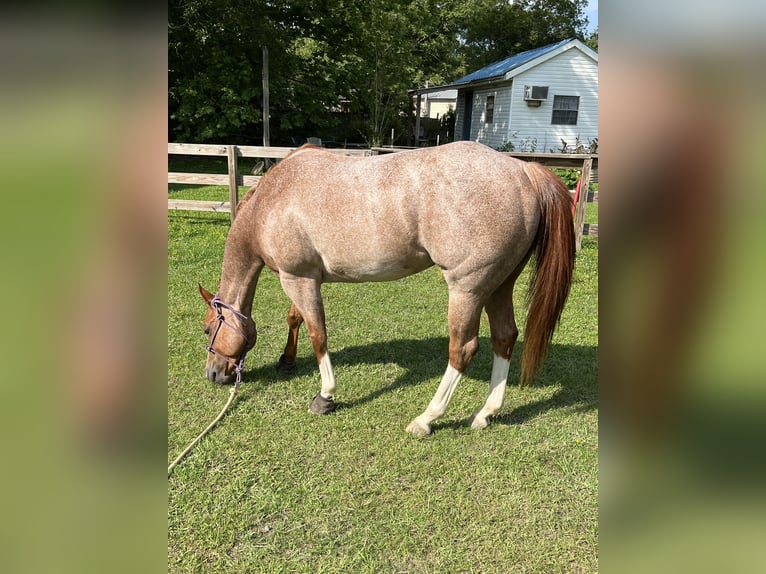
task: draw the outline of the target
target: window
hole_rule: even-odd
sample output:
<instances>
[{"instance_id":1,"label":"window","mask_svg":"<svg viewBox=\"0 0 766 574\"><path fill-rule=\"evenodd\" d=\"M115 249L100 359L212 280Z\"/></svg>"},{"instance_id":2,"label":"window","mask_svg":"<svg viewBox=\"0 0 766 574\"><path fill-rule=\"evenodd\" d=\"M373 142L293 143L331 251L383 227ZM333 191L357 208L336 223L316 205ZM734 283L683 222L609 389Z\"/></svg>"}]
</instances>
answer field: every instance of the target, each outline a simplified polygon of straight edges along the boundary
<instances>
[{"instance_id":1,"label":"window","mask_svg":"<svg viewBox=\"0 0 766 574\"><path fill-rule=\"evenodd\" d=\"M579 96L567 96L555 95L553 101L552 124L565 125L576 125L577 121L579 105Z\"/></svg>"},{"instance_id":2,"label":"window","mask_svg":"<svg viewBox=\"0 0 766 574\"><path fill-rule=\"evenodd\" d=\"M485 116L485 123L493 123L494 107L494 102L496 96L492 95L487 97L486 101Z\"/></svg>"}]
</instances>

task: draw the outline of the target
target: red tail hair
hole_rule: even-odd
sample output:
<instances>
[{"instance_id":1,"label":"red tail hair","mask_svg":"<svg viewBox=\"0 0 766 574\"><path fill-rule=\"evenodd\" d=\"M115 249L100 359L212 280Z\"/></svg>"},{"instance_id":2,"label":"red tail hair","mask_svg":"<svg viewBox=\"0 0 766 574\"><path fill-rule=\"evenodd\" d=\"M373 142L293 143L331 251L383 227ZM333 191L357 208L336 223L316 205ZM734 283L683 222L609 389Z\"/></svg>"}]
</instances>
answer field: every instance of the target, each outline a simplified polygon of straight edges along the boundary
<instances>
[{"instance_id":1,"label":"red tail hair","mask_svg":"<svg viewBox=\"0 0 766 574\"><path fill-rule=\"evenodd\" d=\"M561 180L548 169L539 164L530 163L525 165L525 171L537 192L541 209L541 220L534 246L535 252L535 263L530 282L528 299L529 304L521 363L521 385L531 384L546 355L555 329L559 321L571 287L575 258L575 238L572 214L573 203L568 190Z\"/></svg>"}]
</instances>

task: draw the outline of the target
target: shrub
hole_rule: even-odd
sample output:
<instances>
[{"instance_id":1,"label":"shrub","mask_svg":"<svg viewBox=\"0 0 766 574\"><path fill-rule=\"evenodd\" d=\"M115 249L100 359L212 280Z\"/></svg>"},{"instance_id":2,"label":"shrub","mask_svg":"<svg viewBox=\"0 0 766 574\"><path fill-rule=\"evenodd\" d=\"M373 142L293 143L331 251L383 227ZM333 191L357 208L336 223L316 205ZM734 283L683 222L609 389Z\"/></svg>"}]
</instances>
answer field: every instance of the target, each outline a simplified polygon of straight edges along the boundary
<instances>
[{"instance_id":1,"label":"shrub","mask_svg":"<svg viewBox=\"0 0 766 574\"><path fill-rule=\"evenodd\" d=\"M556 168L551 170L562 179L569 189L575 189L581 174L581 170L575 169L562 169Z\"/></svg>"}]
</instances>

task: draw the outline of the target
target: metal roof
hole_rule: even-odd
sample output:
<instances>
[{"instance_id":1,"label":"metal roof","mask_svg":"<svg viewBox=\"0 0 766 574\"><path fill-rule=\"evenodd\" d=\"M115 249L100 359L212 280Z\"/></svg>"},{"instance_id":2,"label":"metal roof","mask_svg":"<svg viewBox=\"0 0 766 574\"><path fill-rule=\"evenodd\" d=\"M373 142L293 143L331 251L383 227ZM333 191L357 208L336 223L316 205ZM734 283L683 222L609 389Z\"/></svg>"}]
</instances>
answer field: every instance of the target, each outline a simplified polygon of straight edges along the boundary
<instances>
[{"instance_id":1,"label":"metal roof","mask_svg":"<svg viewBox=\"0 0 766 574\"><path fill-rule=\"evenodd\" d=\"M508 72L544 55L574 40L570 38L556 43L526 51L509 57L505 59L488 65L451 83L449 86L461 85L484 80L488 80L505 76Z\"/></svg>"}]
</instances>

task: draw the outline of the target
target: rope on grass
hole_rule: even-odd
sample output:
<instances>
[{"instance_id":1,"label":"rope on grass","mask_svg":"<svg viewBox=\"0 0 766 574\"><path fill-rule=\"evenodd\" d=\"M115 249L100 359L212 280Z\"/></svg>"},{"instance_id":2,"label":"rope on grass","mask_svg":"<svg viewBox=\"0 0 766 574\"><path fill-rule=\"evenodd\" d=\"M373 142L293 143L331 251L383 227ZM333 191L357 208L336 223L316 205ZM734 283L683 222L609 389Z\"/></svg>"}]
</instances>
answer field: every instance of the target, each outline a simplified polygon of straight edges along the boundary
<instances>
[{"instance_id":1,"label":"rope on grass","mask_svg":"<svg viewBox=\"0 0 766 574\"><path fill-rule=\"evenodd\" d=\"M205 430L200 433L168 467L168 478L170 477L174 468L196 445L223 417L236 396L238 385L234 385L231 389L229 399L219 414Z\"/></svg>"}]
</instances>

